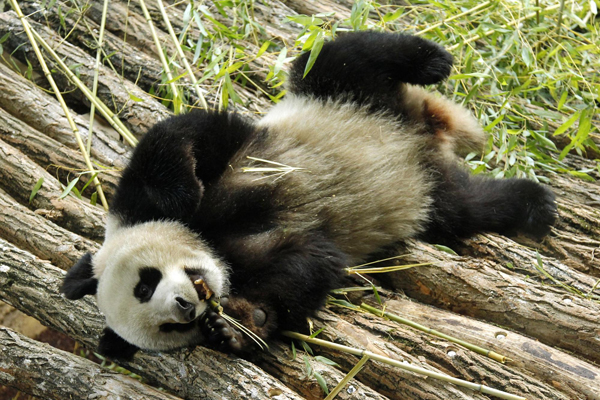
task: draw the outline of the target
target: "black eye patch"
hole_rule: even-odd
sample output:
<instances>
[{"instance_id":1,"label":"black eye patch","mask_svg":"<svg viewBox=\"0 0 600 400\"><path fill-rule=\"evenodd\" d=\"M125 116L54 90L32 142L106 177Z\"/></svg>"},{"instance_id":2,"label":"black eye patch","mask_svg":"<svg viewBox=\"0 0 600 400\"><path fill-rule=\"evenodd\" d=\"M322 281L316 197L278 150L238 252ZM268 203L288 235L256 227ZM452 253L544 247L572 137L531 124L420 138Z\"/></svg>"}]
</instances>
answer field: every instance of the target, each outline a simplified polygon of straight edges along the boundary
<instances>
[{"instance_id":1,"label":"black eye patch","mask_svg":"<svg viewBox=\"0 0 600 400\"><path fill-rule=\"evenodd\" d=\"M158 269L151 267L145 267L139 270L140 280L137 284L134 289L134 296L142 303L147 302L151 299L154 292L159 283L162 278L162 273Z\"/></svg>"}]
</instances>

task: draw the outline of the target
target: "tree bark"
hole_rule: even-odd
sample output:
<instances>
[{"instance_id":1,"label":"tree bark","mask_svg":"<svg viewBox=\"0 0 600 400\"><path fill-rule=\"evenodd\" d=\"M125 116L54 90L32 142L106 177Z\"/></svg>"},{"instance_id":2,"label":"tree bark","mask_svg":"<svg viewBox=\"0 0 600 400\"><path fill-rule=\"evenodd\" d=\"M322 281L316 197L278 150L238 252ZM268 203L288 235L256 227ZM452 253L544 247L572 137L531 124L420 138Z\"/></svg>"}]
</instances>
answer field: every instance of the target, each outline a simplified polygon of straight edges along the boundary
<instances>
[{"instance_id":1,"label":"tree bark","mask_svg":"<svg viewBox=\"0 0 600 400\"><path fill-rule=\"evenodd\" d=\"M111 400L124 399L172 400L179 399L167 393L159 391L141 383L137 380L117 372L111 372L84 358L63 351L30 339L7 328L0 328L0 348L2 348L2 357L0 361L0 384L9 384L20 390L46 399L50 398L60 400L71 398L90 398Z\"/></svg>"},{"instance_id":2,"label":"tree bark","mask_svg":"<svg viewBox=\"0 0 600 400\"><path fill-rule=\"evenodd\" d=\"M79 150L75 137L60 105L54 97L46 93L38 87L1 63L0 64L0 108L39 132L72 149ZM100 121L95 125L92 143L92 156L105 166L121 168L126 165L127 160L125 156L129 149L124 144L117 140L119 135L111 128L103 126L99 117ZM84 141L87 141L89 121L80 116L73 111L71 114Z\"/></svg>"},{"instance_id":3,"label":"tree bark","mask_svg":"<svg viewBox=\"0 0 600 400\"><path fill-rule=\"evenodd\" d=\"M70 195L62 199L58 198L63 191L60 184L54 177L33 162L18 150L8 145L0 139L0 187L10 194L17 201L22 204L30 204L39 214L43 214L52 221L65 228L94 240L99 240L103 237L105 217L104 211L100 208L92 206ZM40 178L44 179L43 184L30 203L29 199L33 189Z\"/></svg>"},{"instance_id":4,"label":"tree bark","mask_svg":"<svg viewBox=\"0 0 600 400\"><path fill-rule=\"evenodd\" d=\"M42 168L59 178L66 187L69 181L79 176L81 181L77 186L80 190L89 180L92 174L78 174L88 170L80 153L33 129L28 125L12 116L0 108L0 139L19 150ZM118 172L109 170L100 170L98 175L102 183L102 187L107 199L111 198L118 183ZM35 114L39 110L35 108L29 111ZM92 184L89 191L95 190Z\"/></svg>"},{"instance_id":5,"label":"tree bark","mask_svg":"<svg viewBox=\"0 0 600 400\"><path fill-rule=\"evenodd\" d=\"M100 247L97 243L76 234L53 223L18 203L4 191L0 188L0 237L4 238L20 248L30 252L42 259L50 261L54 265L64 270L68 270L86 251L94 252Z\"/></svg>"}]
</instances>

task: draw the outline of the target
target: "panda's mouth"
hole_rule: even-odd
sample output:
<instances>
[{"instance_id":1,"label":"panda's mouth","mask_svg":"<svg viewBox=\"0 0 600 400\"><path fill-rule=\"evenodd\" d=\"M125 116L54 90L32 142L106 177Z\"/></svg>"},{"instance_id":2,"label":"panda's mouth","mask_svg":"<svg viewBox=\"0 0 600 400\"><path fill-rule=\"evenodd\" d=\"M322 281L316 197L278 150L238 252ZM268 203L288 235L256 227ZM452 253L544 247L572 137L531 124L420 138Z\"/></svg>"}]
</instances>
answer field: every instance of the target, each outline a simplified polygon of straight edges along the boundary
<instances>
[{"instance_id":1,"label":"panda's mouth","mask_svg":"<svg viewBox=\"0 0 600 400\"><path fill-rule=\"evenodd\" d=\"M192 282L197 293L200 301L205 301L209 299L213 296L213 292L208 285L204 277L200 272L196 270L186 269L185 271L189 277Z\"/></svg>"},{"instance_id":2,"label":"panda's mouth","mask_svg":"<svg viewBox=\"0 0 600 400\"><path fill-rule=\"evenodd\" d=\"M177 332L185 332L189 331L195 327L195 324L196 320L195 320L188 323L166 323L159 326L159 331L164 333Z\"/></svg>"}]
</instances>

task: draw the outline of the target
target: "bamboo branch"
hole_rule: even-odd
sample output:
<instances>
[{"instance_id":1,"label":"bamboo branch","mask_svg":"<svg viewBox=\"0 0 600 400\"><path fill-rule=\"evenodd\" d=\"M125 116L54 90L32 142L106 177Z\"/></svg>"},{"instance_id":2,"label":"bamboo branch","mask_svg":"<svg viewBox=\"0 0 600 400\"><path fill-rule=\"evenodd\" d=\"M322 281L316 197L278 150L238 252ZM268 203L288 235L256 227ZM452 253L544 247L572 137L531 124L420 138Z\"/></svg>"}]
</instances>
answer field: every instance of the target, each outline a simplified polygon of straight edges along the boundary
<instances>
[{"instance_id":1,"label":"bamboo branch","mask_svg":"<svg viewBox=\"0 0 600 400\"><path fill-rule=\"evenodd\" d=\"M16 0L10 0L12 7L21 21L24 29L27 35L44 73L54 92L56 97L61 105L79 146L87 167L93 173L95 171L78 129L75 123L71 117L70 112L56 84L36 42L33 31L22 12ZM108 204L101 186L100 182L97 177L93 177L93 182L96 188L99 197L105 210L108 210Z\"/></svg>"},{"instance_id":2,"label":"bamboo branch","mask_svg":"<svg viewBox=\"0 0 600 400\"><path fill-rule=\"evenodd\" d=\"M157 52L165 73L167 75L168 83L172 90L174 111L176 115L182 112L182 104L179 100L181 96L180 97L179 90L175 83L168 63L165 57L153 23L150 15L147 8L144 0L139 0L140 5L147 23L150 29L152 37L153 37Z\"/></svg>"},{"instance_id":3,"label":"bamboo branch","mask_svg":"<svg viewBox=\"0 0 600 400\"><path fill-rule=\"evenodd\" d=\"M104 0L101 24L99 33L99 37L97 43L97 48L98 46L96 57L95 72L92 89L92 96L97 97L98 78L99 72L99 67L102 53L103 53L102 49L104 38L105 24L107 16L108 8L108 0ZM95 104L91 102L90 113L89 134L86 149L89 155L91 151L91 146L93 134L93 128L95 112Z\"/></svg>"},{"instance_id":4,"label":"bamboo branch","mask_svg":"<svg viewBox=\"0 0 600 400\"><path fill-rule=\"evenodd\" d=\"M197 80L185 55L177 38L163 4L162 0L157 0L157 3L166 26L175 48L178 54L179 58L184 65L194 88L201 103L204 109L208 109L208 105L204 96L198 84Z\"/></svg>"},{"instance_id":5,"label":"bamboo branch","mask_svg":"<svg viewBox=\"0 0 600 400\"><path fill-rule=\"evenodd\" d=\"M457 49L457 48L493 34L497 30L492 29L481 34L476 35L447 48L448 52ZM522 22L526 20L536 16L538 12L534 10L534 12L528 14L520 18L516 19L512 21L506 25L511 26L517 25ZM548 12L560 8L560 4L556 4L545 8L543 11Z\"/></svg>"},{"instance_id":6,"label":"bamboo branch","mask_svg":"<svg viewBox=\"0 0 600 400\"><path fill-rule=\"evenodd\" d=\"M367 356L372 359L378 361L412 372L448 382L460 386L468 388L475 391L496 396L503 399L514 400L527 400L523 397L511 394L491 388L481 384L477 384L425 369L405 362L401 362L372 352L364 349L359 349L307 336L299 333L287 331L283 331L282 335L307 342L312 343L342 352L348 353L362 357Z\"/></svg>"}]
</instances>

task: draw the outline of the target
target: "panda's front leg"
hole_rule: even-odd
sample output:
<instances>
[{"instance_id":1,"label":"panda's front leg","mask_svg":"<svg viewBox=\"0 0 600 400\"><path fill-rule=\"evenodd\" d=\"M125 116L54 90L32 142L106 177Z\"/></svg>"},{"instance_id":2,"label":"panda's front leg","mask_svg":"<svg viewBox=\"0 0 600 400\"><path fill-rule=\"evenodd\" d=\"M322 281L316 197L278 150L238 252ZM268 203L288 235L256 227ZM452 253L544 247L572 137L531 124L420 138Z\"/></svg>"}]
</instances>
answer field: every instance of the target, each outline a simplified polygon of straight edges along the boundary
<instances>
[{"instance_id":1,"label":"panda's front leg","mask_svg":"<svg viewBox=\"0 0 600 400\"><path fill-rule=\"evenodd\" d=\"M286 236L275 246L265 251L262 257L254 256L248 265L232 265L232 291L223 304L224 312L237 320L263 340L269 339L278 329L295 330L306 330L306 318L323 306L329 291L342 285L346 275L344 268L348 265L347 256L322 234L315 232L299 236ZM253 340L214 311L208 309L201 322L202 329L210 344L224 351L240 353L253 348Z\"/></svg>"},{"instance_id":2,"label":"panda's front leg","mask_svg":"<svg viewBox=\"0 0 600 400\"><path fill-rule=\"evenodd\" d=\"M277 327L275 311L265 304L251 302L245 298L233 296L231 297L227 296L220 299L220 304L223 308L223 312L252 333L262 340L267 340L275 329ZM209 345L223 352L242 353L253 348L255 342L247 332L227 319L217 311L212 309L208 309L203 316L200 324L203 333Z\"/></svg>"}]
</instances>

